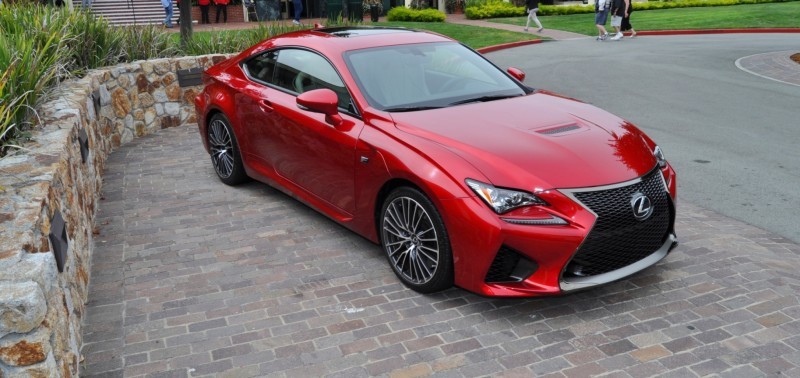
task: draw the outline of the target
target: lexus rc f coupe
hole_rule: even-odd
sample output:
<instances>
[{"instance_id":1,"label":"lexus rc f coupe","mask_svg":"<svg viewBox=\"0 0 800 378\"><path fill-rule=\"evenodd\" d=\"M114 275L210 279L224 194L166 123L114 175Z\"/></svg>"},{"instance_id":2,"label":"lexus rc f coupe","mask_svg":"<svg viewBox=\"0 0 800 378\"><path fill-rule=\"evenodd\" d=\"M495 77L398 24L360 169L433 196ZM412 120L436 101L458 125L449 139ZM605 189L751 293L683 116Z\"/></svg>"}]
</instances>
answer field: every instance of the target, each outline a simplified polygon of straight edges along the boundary
<instances>
[{"instance_id":1,"label":"lexus rc f coupe","mask_svg":"<svg viewBox=\"0 0 800 378\"><path fill-rule=\"evenodd\" d=\"M379 244L396 276L409 288L425 294L456 286L482 295L512 297L562 294L620 280L657 263L675 247L676 175L657 144L631 123L590 105L523 84L525 73L513 67L504 72L474 50L441 35L399 28L337 27L298 31L270 38L204 71L204 88L195 100L199 132L220 181L232 186L252 178L281 190L369 240Z\"/></svg>"}]
</instances>

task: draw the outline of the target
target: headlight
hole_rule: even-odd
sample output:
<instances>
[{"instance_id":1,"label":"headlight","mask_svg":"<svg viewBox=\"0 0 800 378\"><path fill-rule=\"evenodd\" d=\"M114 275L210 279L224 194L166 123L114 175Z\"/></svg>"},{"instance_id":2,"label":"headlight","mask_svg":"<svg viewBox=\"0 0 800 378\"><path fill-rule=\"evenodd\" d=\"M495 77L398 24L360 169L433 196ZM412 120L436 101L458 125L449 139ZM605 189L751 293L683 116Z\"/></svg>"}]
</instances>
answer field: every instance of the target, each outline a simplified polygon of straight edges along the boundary
<instances>
[{"instance_id":1,"label":"headlight","mask_svg":"<svg viewBox=\"0 0 800 378\"><path fill-rule=\"evenodd\" d=\"M662 168L666 167L667 162L662 151L659 146L656 146L653 151L653 154L657 160L658 164L659 167Z\"/></svg>"},{"instance_id":2,"label":"headlight","mask_svg":"<svg viewBox=\"0 0 800 378\"><path fill-rule=\"evenodd\" d=\"M547 205L547 203L530 193L506 189L497 188L489 184L467 179L466 182L468 186L492 208L496 213L500 214L505 213L519 207L539 205Z\"/></svg>"}]
</instances>

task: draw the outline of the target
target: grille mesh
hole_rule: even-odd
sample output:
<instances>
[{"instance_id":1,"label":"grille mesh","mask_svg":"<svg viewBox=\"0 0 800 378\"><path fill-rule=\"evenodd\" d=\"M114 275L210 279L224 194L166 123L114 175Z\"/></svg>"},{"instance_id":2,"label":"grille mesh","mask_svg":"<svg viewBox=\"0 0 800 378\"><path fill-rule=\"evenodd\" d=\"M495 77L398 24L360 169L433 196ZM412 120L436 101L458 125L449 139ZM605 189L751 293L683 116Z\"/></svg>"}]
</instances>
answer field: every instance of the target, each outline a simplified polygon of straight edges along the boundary
<instances>
[{"instance_id":1,"label":"grille mesh","mask_svg":"<svg viewBox=\"0 0 800 378\"><path fill-rule=\"evenodd\" d=\"M510 276L520 259L519 255L513 251L505 247L501 247L491 265L485 279L486 282L506 282L512 280Z\"/></svg>"},{"instance_id":2,"label":"grille mesh","mask_svg":"<svg viewBox=\"0 0 800 378\"><path fill-rule=\"evenodd\" d=\"M580 277L598 275L622 268L638 261L653 253L661 247L668 236L673 215L670 209L669 197L664 187L660 172L656 169L645 176L641 182L624 187L606 190L574 193L576 198L598 215L596 223L584 242L568 265L565 273L565 277ZM635 220L631 204L632 195L639 191L649 197L654 208L652 215L645 221Z\"/></svg>"}]
</instances>

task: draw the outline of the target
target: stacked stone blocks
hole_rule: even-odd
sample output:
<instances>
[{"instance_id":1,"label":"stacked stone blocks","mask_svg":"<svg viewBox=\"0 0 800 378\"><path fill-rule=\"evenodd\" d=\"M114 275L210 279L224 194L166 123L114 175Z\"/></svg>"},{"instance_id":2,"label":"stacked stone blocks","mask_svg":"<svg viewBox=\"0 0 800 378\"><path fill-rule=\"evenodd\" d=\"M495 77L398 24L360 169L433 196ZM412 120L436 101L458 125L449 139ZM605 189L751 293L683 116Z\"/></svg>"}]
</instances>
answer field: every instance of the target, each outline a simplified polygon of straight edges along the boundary
<instances>
[{"instance_id":1,"label":"stacked stone blocks","mask_svg":"<svg viewBox=\"0 0 800 378\"><path fill-rule=\"evenodd\" d=\"M55 92L50 100L37 107L31 141L24 149L0 159L0 377L28 376L69 377L77 374L80 361L81 325L87 299L96 212L101 195L102 175L106 159L113 149L136 138L166 128L196 123L193 100L200 88L179 86L178 70L198 68L206 69L226 56L214 55L138 62L89 72L84 78L64 83ZM62 272L59 272L49 238L52 218L59 212L65 221L68 246ZM85 161L81 153L81 130L88 136L88 154Z\"/></svg>"}]
</instances>

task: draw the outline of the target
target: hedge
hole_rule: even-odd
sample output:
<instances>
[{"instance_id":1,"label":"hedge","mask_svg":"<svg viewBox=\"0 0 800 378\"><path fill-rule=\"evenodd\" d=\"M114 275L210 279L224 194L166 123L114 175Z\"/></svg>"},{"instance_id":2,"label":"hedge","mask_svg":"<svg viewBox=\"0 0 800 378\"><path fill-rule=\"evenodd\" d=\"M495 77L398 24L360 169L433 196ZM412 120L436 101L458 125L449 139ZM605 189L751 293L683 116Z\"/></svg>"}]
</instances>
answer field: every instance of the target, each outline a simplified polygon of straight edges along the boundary
<instances>
[{"instance_id":1,"label":"hedge","mask_svg":"<svg viewBox=\"0 0 800 378\"><path fill-rule=\"evenodd\" d=\"M423 9L419 10L406 8L401 6L393 8L387 13L387 21L400 21L423 22L444 22L446 17L443 12L433 9Z\"/></svg>"},{"instance_id":2,"label":"hedge","mask_svg":"<svg viewBox=\"0 0 800 378\"><path fill-rule=\"evenodd\" d=\"M634 2L633 5L634 10L650 10L695 7L729 6L731 5L752 4L798 1L800 0L680 0L676 1L664 1ZM511 17L524 17L526 14L525 7L518 7L509 2L505 2L501 0L490 0L486 1L471 1L465 10L465 14L468 19L477 19ZM579 5L563 6L541 5L537 16L564 15L587 13L594 13L594 5Z\"/></svg>"}]
</instances>

